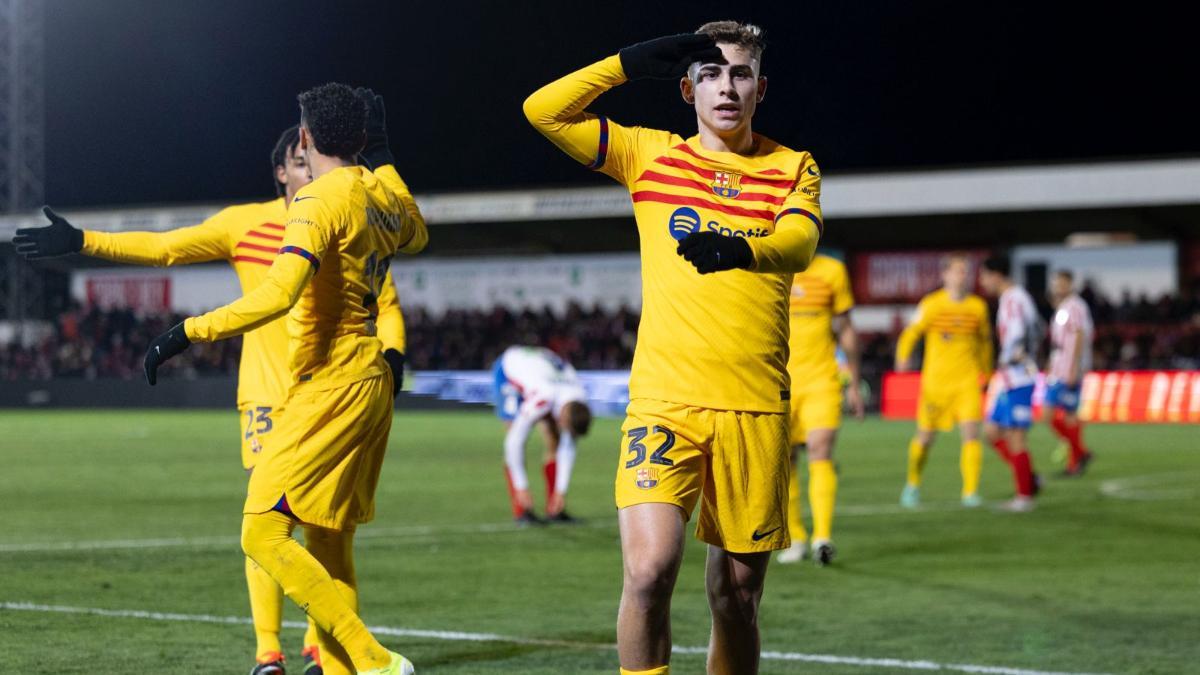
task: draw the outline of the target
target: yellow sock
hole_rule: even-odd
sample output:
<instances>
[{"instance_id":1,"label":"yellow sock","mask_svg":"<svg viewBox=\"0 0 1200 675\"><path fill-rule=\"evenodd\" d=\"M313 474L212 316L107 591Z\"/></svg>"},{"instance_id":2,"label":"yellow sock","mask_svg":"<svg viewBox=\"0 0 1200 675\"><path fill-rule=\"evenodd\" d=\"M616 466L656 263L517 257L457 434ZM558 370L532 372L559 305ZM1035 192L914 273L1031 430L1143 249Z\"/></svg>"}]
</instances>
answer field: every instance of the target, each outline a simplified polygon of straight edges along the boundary
<instances>
[{"instance_id":1,"label":"yellow sock","mask_svg":"<svg viewBox=\"0 0 1200 675\"><path fill-rule=\"evenodd\" d=\"M918 487L921 483L923 470L928 456L928 449L923 447L915 437L910 442L908 448L907 483L911 486Z\"/></svg>"},{"instance_id":2,"label":"yellow sock","mask_svg":"<svg viewBox=\"0 0 1200 675\"><path fill-rule=\"evenodd\" d=\"M270 575L247 556L245 560L245 572L256 640L256 657L264 657L273 653L281 653L280 632L282 616L283 591Z\"/></svg>"},{"instance_id":3,"label":"yellow sock","mask_svg":"<svg viewBox=\"0 0 1200 675\"><path fill-rule=\"evenodd\" d=\"M963 442L961 447L960 462L960 467L962 478L962 495L964 496L976 494L979 486L983 457L982 441L977 440Z\"/></svg>"},{"instance_id":4,"label":"yellow sock","mask_svg":"<svg viewBox=\"0 0 1200 675\"><path fill-rule=\"evenodd\" d=\"M330 575L341 596L354 611L358 611L357 583L353 563L352 547L354 530L342 532L309 526L304 528L305 548L318 560ZM314 643L320 648L322 670L327 675L354 675L356 671L346 650L327 632L314 625L310 616L310 628L313 632Z\"/></svg>"},{"instance_id":5,"label":"yellow sock","mask_svg":"<svg viewBox=\"0 0 1200 675\"><path fill-rule=\"evenodd\" d=\"M303 640L303 649L308 650L309 648L318 647L318 636L317 638L318 629L310 616L307 621L307 626Z\"/></svg>"},{"instance_id":6,"label":"yellow sock","mask_svg":"<svg viewBox=\"0 0 1200 675\"><path fill-rule=\"evenodd\" d=\"M813 521L813 540L832 540L831 534L837 488L837 475L831 460L816 460L809 462L809 498Z\"/></svg>"},{"instance_id":7,"label":"yellow sock","mask_svg":"<svg viewBox=\"0 0 1200 675\"><path fill-rule=\"evenodd\" d=\"M669 665L646 670L636 671L620 668L620 675L669 675L670 669Z\"/></svg>"},{"instance_id":8,"label":"yellow sock","mask_svg":"<svg viewBox=\"0 0 1200 675\"><path fill-rule=\"evenodd\" d=\"M802 491L800 485L799 467L793 464L791 468L791 474L788 489L788 524L791 541L796 542L805 542L809 539L803 522L802 511Z\"/></svg>"},{"instance_id":9,"label":"yellow sock","mask_svg":"<svg viewBox=\"0 0 1200 675\"><path fill-rule=\"evenodd\" d=\"M330 633L349 656L356 672L385 667L391 663L391 655L370 633L357 614L353 603L345 599L345 588L340 588L323 565L290 536L294 521L284 514L272 511L260 514L246 514L243 521L242 540L243 549L280 584L284 593L309 614L320 630Z\"/></svg>"}]
</instances>

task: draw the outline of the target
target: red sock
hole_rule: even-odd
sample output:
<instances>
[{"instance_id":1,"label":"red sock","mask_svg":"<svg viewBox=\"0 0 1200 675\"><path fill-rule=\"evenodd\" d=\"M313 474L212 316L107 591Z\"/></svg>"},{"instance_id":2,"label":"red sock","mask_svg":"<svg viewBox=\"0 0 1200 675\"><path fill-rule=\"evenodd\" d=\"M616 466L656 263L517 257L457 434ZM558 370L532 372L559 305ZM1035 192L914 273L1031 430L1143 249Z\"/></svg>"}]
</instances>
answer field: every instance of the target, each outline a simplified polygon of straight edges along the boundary
<instances>
[{"instance_id":1,"label":"red sock","mask_svg":"<svg viewBox=\"0 0 1200 675\"><path fill-rule=\"evenodd\" d=\"M511 506L514 518L518 517L522 514L523 510L519 504L516 496L516 492L512 480L511 473L506 465L505 472L508 490L510 497Z\"/></svg>"},{"instance_id":2,"label":"red sock","mask_svg":"<svg viewBox=\"0 0 1200 675\"><path fill-rule=\"evenodd\" d=\"M1018 496L1022 496L1029 497L1033 496L1033 473L1030 455L1027 451L1023 450L1019 452L1011 453L1011 463L1016 484L1016 492Z\"/></svg>"},{"instance_id":3,"label":"red sock","mask_svg":"<svg viewBox=\"0 0 1200 675\"><path fill-rule=\"evenodd\" d=\"M556 473L557 465L555 460L551 460L543 464L543 472L546 483L546 489L547 511L549 510L549 503L551 496L555 493L556 481Z\"/></svg>"},{"instance_id":4,"label":"red sock","mask_svg":"<svg viewBox=\"0 0 1200 675\"><path fill-rule=\"evenodd\" d=\"M1011 466L1012 464L1012 455L1006 439L1002 437L1000 437L991 442L993 446L1004 461Z\"/></svg>"},{"instance_id":5,"label":"red sock","mask_svg":"<svg viewBox=\"0 0 1200 675\"><path fill-rule=\"evenodd\" d=\"M1065 418L1056 414L1052 423L1054 430L1070 445L1070 455L1068 461L1068 468L1073 470L1087 453L1086 449L1081 442L1082 424L1077 420L1072 424L1067 422Z\"/></svg>"}]
</instances>

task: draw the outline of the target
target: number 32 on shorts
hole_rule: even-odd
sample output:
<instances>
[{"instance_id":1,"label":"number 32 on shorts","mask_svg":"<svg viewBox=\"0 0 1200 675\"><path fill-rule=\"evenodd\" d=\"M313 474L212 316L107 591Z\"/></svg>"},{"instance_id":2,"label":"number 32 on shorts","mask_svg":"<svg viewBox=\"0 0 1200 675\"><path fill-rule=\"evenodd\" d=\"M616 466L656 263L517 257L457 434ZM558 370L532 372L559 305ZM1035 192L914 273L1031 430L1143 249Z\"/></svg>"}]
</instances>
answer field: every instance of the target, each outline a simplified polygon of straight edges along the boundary
<instances>
[{"instance_id":1,"label":"number 32 on shorts","mask_svg":"<svg viewBox=\"0 0 1200 675\"><path fill-rule=\"evenodd\" d=\"M650 435L651 431L649 427L638 427L628 430L627 435L629 439L628 451L631 456L625 463L625 469L631 469L638 466L647 461L648 448L643 442ZM648 457L648 463L663 466L673 466L675 462L664 455L675 445L676 438L673 432L663 426L657 425L653 427L653 435L661 435L663 439L660 445Z\"/></svg>"}]
</instances>

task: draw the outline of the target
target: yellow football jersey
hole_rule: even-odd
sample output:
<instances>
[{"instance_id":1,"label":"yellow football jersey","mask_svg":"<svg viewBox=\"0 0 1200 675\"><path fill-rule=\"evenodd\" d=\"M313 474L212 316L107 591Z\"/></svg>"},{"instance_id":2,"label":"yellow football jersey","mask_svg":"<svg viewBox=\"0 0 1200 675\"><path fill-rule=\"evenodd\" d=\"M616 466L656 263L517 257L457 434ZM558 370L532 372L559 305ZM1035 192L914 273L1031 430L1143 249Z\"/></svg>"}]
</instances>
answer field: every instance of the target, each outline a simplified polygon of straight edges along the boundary
<instances>
[{"instance_id":1,"label":"yellow football jersey","mask_svg":"<svg viewBox=\"0 0 1200 675\"><path fill-rule=\"evenodd\" d=\"M229 206L197 225L160 233L140 232L114 233L85 231L82 253L126 264L168 266L222 260L228 261L238 278L244 295L262 284L282 243L287 210L283 197L269 201ZM238 375L237 405L260 404L278 408L286 398L288 379L287 357L288 338L285 320L278 319L244 335ZM389 277L389 288L381 295L378 308L381 339L387 348L405 349L404 324L397 298Z\"/></svg>"},{"instance_id":2,"label":"yellow football jersey","mask_svg":"<svg viewBox=\"0 0 1200 675\"><path fill-rule=\"evenodd\" d=\"M836 339L832 326L832 318L848 311L855 305L845 265L840 261L825 255L816 255L806 271L795 274L791 291L790 308L790 356L788 367L794 389L800 390L809 383L824 386L831 382L837 383L839 379L836 357Z\"/></svg>"},{"instance_id":3,"label":"yellow football jersey","mask_svg":"<svg viewBox=\"0 0 1200 675\"><path fill-rule=\"evenodd\" d=\"M381 299L394 296L388 269L395 252L414 254L423 249L428 239L425 223L409 190L391 165L372 172L357 166L340 167L322 176L300 190L289 207L281 248L261 286L231 304L185 322L185 332L193 341L211 341L230 337L255 328L287 313L289 389L321 390L347 384L379 374L383 367L379 354L385 346L377 336L376 309Z\"/></svg>"},{"instance_id":4,"label":"yellow football jersey","mask_svg":"<svg viewBox=\"0 0 1200 675\"><path fill-rule=\"evenodd\" d=\"M945 289L941 289L925 296L920 302L913 320L901 334L897 348L897 358L904 362L908 360L918 339L925 337L925 346L922 370L922 386L937 386L961 381L965 378L974 381L990 375L992 368L993 350L987 304L978 295L970 294L956 302Z\"/></svg>"},{"instance_id":5,"label":"yellow football jersey","mask_svg":"<svg viewBox=\"0 0 1200 675\"><path fill-rule=\"evenodd\" d=\"M810 153L792 150L762 136L756 136L754 149L747 155L703 149L697 135L687 139L665 131L620 125L604 117L583 112L589 103L606 90L625 81L618 56L613 56L543 87L525 102L525 115L536 128L575 159L614 178L630 190L641 244L643 307L630 383L630 396L714 409L786 413L788 406L788 296L794 272L804 269L811 259L822 226L819 199L820 173ZM755 259L752 269L702 275L676 252L678 241L700 230L747 238Z\"/></svg>"}]
</instances>

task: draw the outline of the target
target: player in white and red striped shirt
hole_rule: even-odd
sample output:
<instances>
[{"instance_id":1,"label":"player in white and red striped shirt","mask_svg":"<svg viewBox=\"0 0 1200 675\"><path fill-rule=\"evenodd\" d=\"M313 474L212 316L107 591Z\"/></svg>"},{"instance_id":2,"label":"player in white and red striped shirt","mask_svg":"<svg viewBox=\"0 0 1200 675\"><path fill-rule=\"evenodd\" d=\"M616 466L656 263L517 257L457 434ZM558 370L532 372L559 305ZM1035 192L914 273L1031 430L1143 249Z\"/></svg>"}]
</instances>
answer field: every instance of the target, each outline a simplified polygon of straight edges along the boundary
<instances>
[{"instance_id":1,"label":"player in white and red striped shirt","mask_svg":"<svg viewBox=\"0 0 1200 675\"><path fill-rule=\"evenodd\" d=\"M999 298L996 316L997 335L999 343L997 366L989 386L985 435L1013 470L1016 495L1005 507L1012 511L1027 511L1032 509L1038 487L1027 445L1027 433L1033 421L1032 398L1037 372L1034 356L1044 334L1036 306L1028 292L1011 279L1009 259L1005 256L992 256L984 261L980 276L980 284L987 295Z\"/></svg>"},{"instance_id":2,"label":"player in white and red striped shirt","mask_svg":"<svg viewBox=\"0 0 1200 675\"><path fill-rule=\"evenodd\" d=\"M1077 415L1082 379L1091 366L1093 323L1087 303L1073 290L1073 274L1061 269L1055 274L1051 284L1051 297L1057 307L1050 327L1051 339L1051 353L1047 373L1047 389L1043 411L1053 430L1069 444L1070 450L1065 476L1080 476L1093 456L1081 441L1081 425Z\"/></svg>"}]
</instances>

